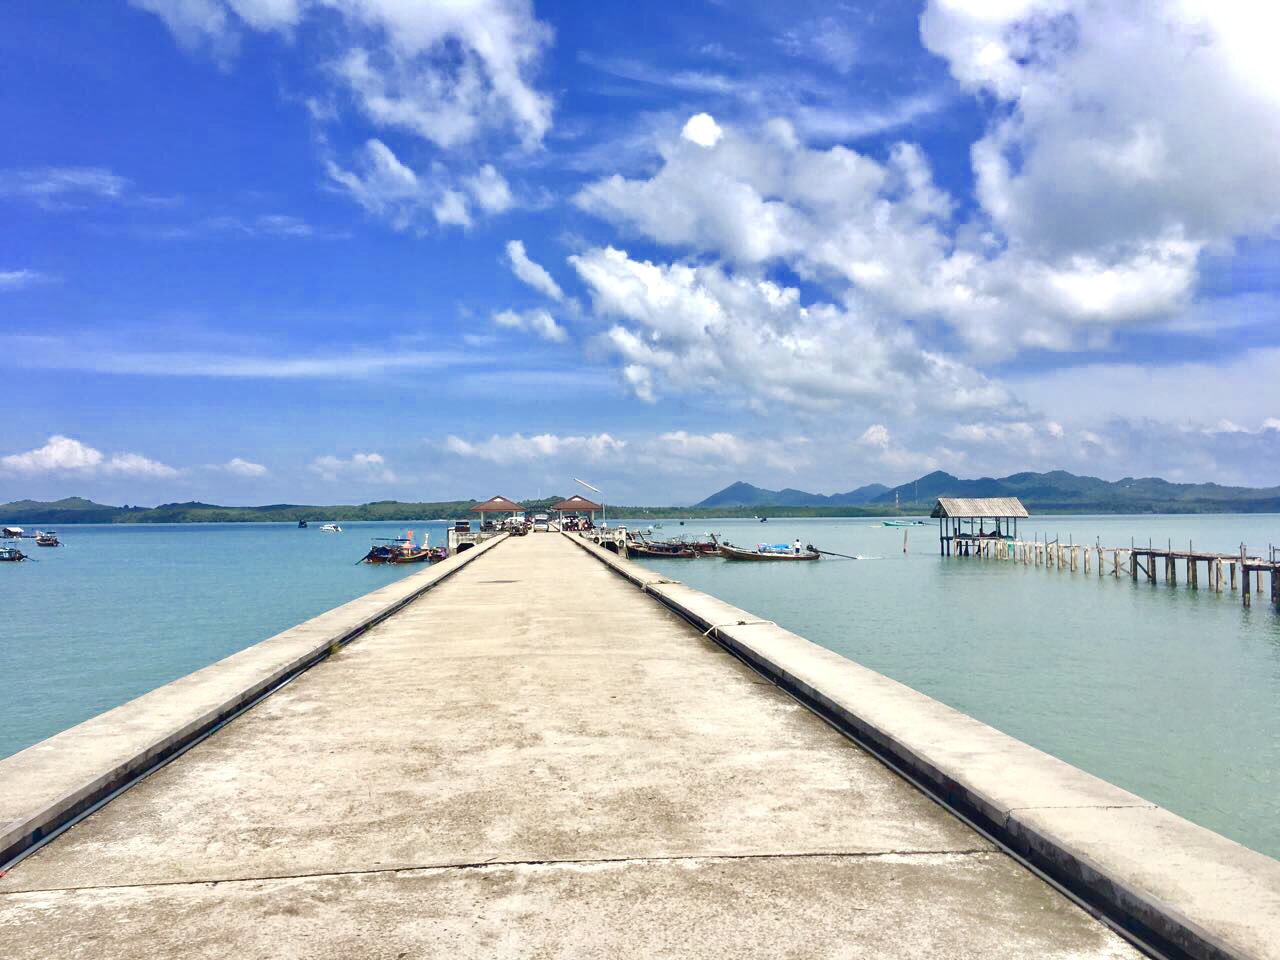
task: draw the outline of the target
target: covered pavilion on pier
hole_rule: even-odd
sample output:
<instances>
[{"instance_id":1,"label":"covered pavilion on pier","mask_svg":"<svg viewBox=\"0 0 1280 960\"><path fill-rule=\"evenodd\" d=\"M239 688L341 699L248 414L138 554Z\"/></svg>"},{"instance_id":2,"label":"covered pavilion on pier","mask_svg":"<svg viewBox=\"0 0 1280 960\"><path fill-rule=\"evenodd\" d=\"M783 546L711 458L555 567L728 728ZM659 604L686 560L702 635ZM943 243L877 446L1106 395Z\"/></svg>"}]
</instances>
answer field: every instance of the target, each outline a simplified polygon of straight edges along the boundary
<instances>
[{"instance_id":1,"label":"covered pavilion on pier","mask_svg":"<svg viewBox=\"0 0 1280 960\"><path fill-rule=\"evenodd\" d=\"M1029 517L1029 513L1017 497L979 498L944 498L939 498L930 516L939 520L940 552L942 556L969 555L974 544L993 539L1009 539L1017 537L1017 520Z\"/></svg>"},{"instance_id":2,"label":"covered pavilion on pier","mask_svg":"<svg viewBox=\"0 0 1280 960\"><path fill-rule=\"evenodd\" d=\"M594 502L580 495L575 494L553 505L550 509L556 512L562 529L564 528L565 513L580 516L584 515L588 516L593 526L596 524L596 514L600 513L603 518L604 505Z\"/></svg>"}]
</instances>

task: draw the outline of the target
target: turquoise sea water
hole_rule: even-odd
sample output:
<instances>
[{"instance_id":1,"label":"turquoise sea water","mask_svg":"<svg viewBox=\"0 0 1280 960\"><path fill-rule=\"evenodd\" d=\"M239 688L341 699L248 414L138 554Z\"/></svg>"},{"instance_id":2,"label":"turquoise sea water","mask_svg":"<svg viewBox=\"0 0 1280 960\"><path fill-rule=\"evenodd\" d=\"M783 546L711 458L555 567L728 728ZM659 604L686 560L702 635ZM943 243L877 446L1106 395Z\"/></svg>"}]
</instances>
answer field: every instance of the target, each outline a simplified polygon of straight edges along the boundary
<instances>
[{"instance_id":1,"label":"turquoise sea water","mask_svg":"<svg viewBox=\"0 0 1280 960\"><path fill-rule=\"evenodd\" d=\"M874 560L771 564L668 560L643 562L792 630L1258 850L1280 857L1280 616L1261 598L1244 611L1237 596L995 562L937 557L936 526L907 528L910 551L902 554L903 530L864 519L664 522L661 534L720 532L736 543L805 541L836 552L880 557ZM393 536L408 525L351 523L340 536L279 524L65 526L61 550L40 550L23 541L38 563L0 564L0 757L419 568L355 565L373 536ZM1035 518L1020 531L1128 546L1131 537L1231 552L1244 540L1255 554L1280 541L1278 516L1110 517ZM444 523L413 524L436 544L443 542Z\"/></svg>"},{"instance_id":2,"label":"turquoise sea water","mask_svg":"<svg viewBox=\"0 0 1280 960\"><path fill-rule=\"evenodd\" d=\"M410 524L343 523L343 534L320 533L318 522L302 530L294 525L234 523L189 525L78 525L61 527L62 548L36 548L32 540L21 540L22 551L38 561L0 564L0 758L342 603L419 570L421 565L356 565L375 537L395 537ZM432 544L444 544L444 522L412 524L418 543L427 530Z\"/></svg>"}]
</instances>

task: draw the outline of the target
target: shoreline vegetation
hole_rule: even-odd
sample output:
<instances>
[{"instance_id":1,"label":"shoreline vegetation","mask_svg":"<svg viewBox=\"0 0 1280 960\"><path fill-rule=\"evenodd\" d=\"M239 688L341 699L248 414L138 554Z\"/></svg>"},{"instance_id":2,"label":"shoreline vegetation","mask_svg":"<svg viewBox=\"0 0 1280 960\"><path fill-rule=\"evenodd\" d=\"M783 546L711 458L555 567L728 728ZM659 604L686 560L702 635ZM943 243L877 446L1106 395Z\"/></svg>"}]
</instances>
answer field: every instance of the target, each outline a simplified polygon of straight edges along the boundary
<instances>
[{"instance_id":1,"label":"shoreline vegetation","mask_svg":"<svg viewBox=\"0 0 1280 960\"><path fill-rule=\"evenodd\" d=\"M737 482L692 506L607 506L608 520L693 519L771 517L844 517L927 516L939 496L981 497L1019 496L1031 512L1042 514L1133 514L1280 513L1280 487L1262 488L1227 487L1216 484L1175 484L1158 478L1128 479L1113 482L1057 471L1049 473L1021 473L1002 478L961 479L939 471L894 488L873 484L845 494L824 495L791 489L776 491ZM112 506L74 497L50 502L23 500L0 505L0 522L5 524L290 522L307 521L387 521L406 522L466 518L478 500L421 502L381 501L355 505L278 504L248 507L230 507L198 502L172 503L154 507ZM556 496L522 502L529 511L544 511L563 498Z\"/></svg>"}]
</instances>

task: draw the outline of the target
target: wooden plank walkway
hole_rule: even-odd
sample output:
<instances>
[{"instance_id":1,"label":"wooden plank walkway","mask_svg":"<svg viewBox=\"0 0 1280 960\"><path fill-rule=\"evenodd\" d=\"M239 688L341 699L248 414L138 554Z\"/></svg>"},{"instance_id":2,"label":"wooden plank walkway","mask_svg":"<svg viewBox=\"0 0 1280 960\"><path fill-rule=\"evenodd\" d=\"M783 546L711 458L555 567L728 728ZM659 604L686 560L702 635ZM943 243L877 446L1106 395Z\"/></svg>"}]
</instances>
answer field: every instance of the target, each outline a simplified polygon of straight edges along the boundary
<instances>
[{"instance_id":1,"label":"wooden plank walkway","mask_svg":"<svg viewBox=\"0 0 1280 960\"><path fill-rule=\"evenodd\" d=\"M506 541L22 862L0 881L0 934L7 958L222 957L744 957L1134 958L1136 951L688 625L558 534Z\"/></svg>"}]
</instances>

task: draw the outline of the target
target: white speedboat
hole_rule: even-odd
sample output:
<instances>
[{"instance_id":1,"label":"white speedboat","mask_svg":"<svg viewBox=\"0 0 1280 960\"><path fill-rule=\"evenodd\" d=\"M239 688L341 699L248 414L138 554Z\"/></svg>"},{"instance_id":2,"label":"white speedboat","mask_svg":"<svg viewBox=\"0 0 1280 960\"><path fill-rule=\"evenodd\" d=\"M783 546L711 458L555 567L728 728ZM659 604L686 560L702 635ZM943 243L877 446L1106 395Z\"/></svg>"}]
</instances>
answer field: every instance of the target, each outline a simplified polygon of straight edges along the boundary
<instances>
[{"instance_id":1,"label":"white speedboat","mask_svg":"<svg viewBox=\"0 0 1280 960\"><path fill-rule=\"evenodd\" d=\"M333 533L341 533L342 530L341 526L335 523L325 523L320 528L320 532Z\"/></svg>"}]
</instances>

